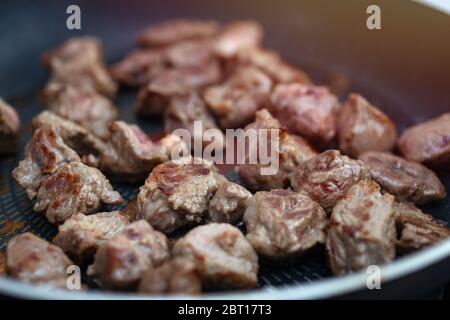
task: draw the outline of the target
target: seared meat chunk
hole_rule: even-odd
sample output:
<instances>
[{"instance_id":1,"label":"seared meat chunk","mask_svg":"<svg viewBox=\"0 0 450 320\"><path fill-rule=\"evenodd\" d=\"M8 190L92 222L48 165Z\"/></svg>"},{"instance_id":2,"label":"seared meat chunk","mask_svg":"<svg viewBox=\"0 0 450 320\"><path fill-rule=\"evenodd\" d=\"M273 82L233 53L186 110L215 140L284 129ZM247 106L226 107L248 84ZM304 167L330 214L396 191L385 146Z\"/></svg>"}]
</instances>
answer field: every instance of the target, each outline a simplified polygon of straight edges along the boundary
<instances>
[{"instance_id":1,"label":"seared meat chunk","mask_svg":"<svg viewBox=\"0 0 450 320\"><path fill-rule=\"evenodd\" d=\"M199 223L202 219L208 208L209 202L217 189L219 184L215 167L210 163L203 159L187 157L166 162L155 167L140 190L137 199L137 212L138 218L147 220L154 228L165 233L170 233L179 228L188 224Z\"/></svg>"},{"instance_id":2,"label":"seared meat chunk","mask_svg":"<svg viewBox=\"0 0 450 320\"><path fill-rule=\"evenodd\" d=\"M214 51L218 56L225 58L229 58L234 56L240 51L258 46L261 43L263 35L263 30L261 25L254 21L238 21L230 24L219 34L215 40Z\"/></svg>"},{"instance_id":3,"label":"seared meat chunk","mask_svg":"<svg viewBox=\"0 0 450 320\"><path fill-rule=\"evenodd\" d=\"M302 163L294 173L290 177L291 184L295 191L302 192L306 192L313 200L318 202L327 212L331 212L334 206L348 188L362 180L369 180L371 177L368 168L362 161L354 160L340 154L339 150L328 150Z\"/></svg>"},{"instance_id":4,"label":"seared meat chunk","mask_svg":"<svg viewBox=\"0 0 450 320\"><path fill-rule=\"evenodd\" d=\"M110 100L99 94L93 91L68 85L62 85L58 83L50 82L45 88L42 95L46 108L63 118L67 119L88 129L94 134L103 139L107 139L109 134L108 129L108 123L117 118L117 109Z\"/></svg>"},{"instance_id":5,"label":"seared meat chunk","mask_svg":"<svg viewBox=\"0 0 450 320\"><path fill-rule=\"evenodd\" d=\"M366 163L373 179L386 191L394 195L397 200L408 200L418 204L424 204L434 200L446 198L446 192L445 188L433 171L418 163L406 160L398 156L384 152L369 151L360 155L359 159Z\"/></svg>"},{"instance_id":6,"label":"seared meat chunk","mask_svg":"<svg viewBox=\"0 0 450 320\"><path fill-rule=\"evenodd\" d=\"M133 223L128 226L120 233L99 247L95 256L94 263L88 269L87 273L97 279L101 287L111 289L134 289L138 284L141 277L149 268L158 266L169 259L170 254L167 236L153 229L146 221L141 220Z\"/></svg>"},{"instance_id":7,"label":"seared meat chunk","mask_svg":"<svg viewBox=\"0 0 450 320\"><path fill-rule=\"evenodd\" d=\"M336 134L337 119L340 106L337 98L325 87L310 86L297 83L291 84L280 84L276 86L271 96L271 113L278 119L282 125L286 126L289 132L299 135L321 146L327 146L332 142Z\"/></svg>"},{"instance_id":8,"label":"seared meat chunk","mask_svg":"<svg viewBox=\"0 0 450 320\"><path fill-rule=\"evenodd\" d=\"M6 251L6 266L8 275L26 282L43 285L48 285L65 288L68 275L66 268L74 263L67 257L61 249L36 236L28 232L13 237L8 243Z\"/></svg>"},{"instance_id":9,"label":"seared meat chunk","mask_svg":"<svg viewBox=\"0 0 450 320\"><path fill-rule=\"evenodd\" d=\"M102 203L113 205L118 204L122 202L122 198L118 192L114 191L110 183L102 173L98 169L90 167L80 162L70 162L62 165L53 173L43 179L36 196L37 200L33 209L38 212L45 211L46 218L52 223L58 224L63 222L74 214L79 212L89 214L95 212L100 208Z\"/></svg>"},{"instance_id":10,"label":"seared meat chunk","mask_svg":"<svg viewBox=\"0 0 450 320\"><path fill-rule=\"evenodd\" d=\"M196 227L176 242L173 249L173 253L175 257L183 257L189 259L194 262L202 276L203 281L226 288L250 288L255 286L257 282L258 262L258 258L255 252L240 230L230 224L222 223L212 223L210 224Z\"/></svg>"},{"instance_id":11,"label":"seared meat chunk","mask_svg":"<svg viewBox=\"0 0 450 320\"><path fill-rule=\"evenodd\" d=\"M229 78L222 84L215 86L211 86L205 89L203 97L208 107L216 117L222 129L243 127L254 119L255 113L269 101L270 94L272 87L272 79L254 66L244 66L236 69Z\"/></svg>"},{"instance_id":12,"label":"seared meat chunk","mask_svg":"<svg viewBox=\"0 0 450 320\"><path fill-rule=\"evenodd\" d=\"M244 220L246 227L247 233L246 237L255 250L259 253L267 257L274 258L281 258L296 255L300 255L318 243L324 243L326 238L324 230L327 224L326 212L318 204L305 194L281 189L275 189L269 192L262 191L257 193L248 201L248 205L244 215Z\"/></svg>"},{"instance_id":13,"label":"seared meat chunk","mask_svg":"<svg viewBox=\"0 0 450 320\"><path fill-rule=\"evenodd\" d=\"M338 275L360 270L372 265L379 265L393 260L395 253L396 232L395 227L395 214L393 209L394 197L389 194L381 195L379 186L371 179L370 181L361 181L348 189L342 199L338 201L333 210L329 226L326 245L327 258L332 271Z\"/></svg>"},{"instance_id":14,"label":"seared meat chunk","mask_svg":"<svg viewBox=\"0 0 450 320\"><path fill-rule=\"evenodd\" d=\"M187 40L207 38L211 37L217 33L219 27L216 22L205 20L191 20L179 19L164 22L148 28L139 35L138 40L138 45L145 47L157 47L166 46L183 40Z\"/></svg>"},{"instance_id":15,"label":"seared meat chunk","mask_svg":"<svg viewBox=\"0 0 450 320\"><path fill-rule=\"evenodd\" d=\"M252 194L242 186L232 182L227 181L219 185L218 189L209 204L208 213L208 220L214 222L225 222L230 223L235 222L241 218L247 206L247 201L251 198Z\"/></svg>"},{"instance_id":16,"label":"seared meat chunk","mask_svg":"<svg viewBox=\"0 0 450 320\"><path fill-rule=\"evenodd\" d=\"M152 142L150 138L136 125L131 125L121 121L117 121L110 124L109 128L111 137L107 149L100 158L99 166L100 170L115 180L130 182L136 182L143 181L152 169L156 165L169 160L173 151L177 148L186 149L186 147L182 140L176 136L168 135L156 143Z\"/></svg>"},{"instance_id":17,"label":"seared meat chunk","mask_svg":"<svg viewBox=\"0 0 450 320\"><path fill-rule=\"evenodd\" d=\"M32 122L34 129L41 128L53 127L68 146L76 151L81 157L90 155L97 157L107 148L104 142L95 136L85 128L69 120L60 117L54 113L49 111L44 111L32 119Z\"/></svg>"},{"instance_id":18,"label":"seared meat chunk","mask_svg":"<svg viewBox=\"0 0 450 320\"><path fill-rule=\"evenodd\" d=\"M146 84L154 77L166 68L163 50L155 49L136 49L131 52L119 62L113 65L110 69L113 78L120 83L132 87L138 87Z\"/></svg>"},{"instance_id":19,"label":"seared meat chunk","mask_svg":"<svg viewBox=\"0 0 450 320\"><path fill-rule=\"evenodd\" d=\"M34 199L43 179L47 176L55 172L63 164L81 160L75 151L69 148L63 141L57 132L53 127L46 127L35 131L31 140L25 148L24 159L20 161L18 166L13 170L12 175L15 180L26 192L29 198Z\"/></svg>"},{"instance_id":20,"label":"seared meat chunk","mask_svg":"<svg viewBox=\"0 0 450 320\"><path fill-rule=\"evenodd\" d=\"M53 240L53 243L58 246L77 263L83 263L91 261L98 247L110 240L114 236L122 231L129 223L128 219L125 214L119 211L103 212L90 215L85 215L81 213L75 214L65 221L58 229L59 232Z\"/></svg>"},{"instance_id":21,"label":"seared meat chunk","mask_svg":"<svg viewBox=\"0 0 450 320\"><path fill-rule=\"evenodd\" d=\"M20 133L20 120L18 115L14 108L9 105L0 97L0 156L13 153L17 151L19 141Z\"/></svg>"},{"instance_id":22,"label":"seared meat chunk","mask_svg":"<svg viewBox=\"0 0 450 320\"><path fill-rule=\"evenodd\" d=\"M114 96L117 90L117 86L110 76L104 65L103 58L103 51L102 46L99 40L92 37L80 37L70 39L58 47L45 53L42 59L45 65L50 69L52 77L52 81L65 84L69 84L80 87L97 91L107 96Z\"/></svg>"},{"instance_id":23,"label":"seared meat chunk","mask_svg":"<svg viewBox=\"0 0 450 320\"><path fill-rule=\"evenodd\" d=\"M303 162L315 156L317 153L305 140L298 136L287 134L276 119L272 117L266 108L256 113L256 121L246 127L246 130L256 129L258 134L260 129L276 130L278 134L278 139L271 131L267 133L267 141L258 137L258 143L257 148L262 148L265 142L267 145L267 150L272 150L278 154L273 156L279 159L278 170L275 174L263 174L261 169L270 167L270 164L264 164L258 159L257 163L250 163L251 156L249 152L259 152L259 150L247 148L245 158L245 164L241 164L237 166L236 171L247 187L252 191L265 190L288 187L289 179L288 175L298 166ZM278 141L278 148L273 146Z\"/></svg>"},{"instance_id":24,"label":"seared meat chunk","mask_svg":"<svg viewBox=\"0 0 450 320\"><path fill-rule=\"evenodd\" d=\"M401 152L404 157L409 160L423 163L434 164L442 164L449 163L450 159L450 113L446 113L438 117L417 125L411 127L402 134L398 141L398 145Z\"/></svg>"},{"instance_id":25,"label":"seared meat chunk","mask_svg":"<svg viewBox=\"0 0 450 320\"><path fill-rule=\"evenodd\" d=\"M437 222L431 215L425 214L418 208L411 203L405 202L394 202L394 208L396 215L396 220L397 226L400 232L400 237L397 242L397 246L401 249L407 251L411 251L420 249L424 247L431 246L444 240L450 236L450 229Z\"/></svg>"},{"instance_id":26,"label":"seared meat chunk","mask_svg":"<svg viewBox=\"0 0 450 320\"><path fill-rule=\"evenodd\" d=\"M352 157L356 157L364 151L389 151L394 147L397 136L395 124L390 119L387 115L372 105L364 98L357 94L351 94L348 98L344 106L341 111L338 125L340 150L344 153Z\"/></svg>"},{"instance_id":27,"label":"seared meat chunk","mask_svg":"<svg viewBox=\"0 0 450 320\"><path fill-rule=\"evenodd\" d=\"M168 65L175 68L179 68L200 67L212 62L215 58L212 51L212 47L211 40L190 40L176 43L168 47L165 51L165 56Z\"/></svg>"},{"instance_id":28,"label":"seared meat chunk","mask_svg":"<svg viewBox=\"0 0 450 320\"><path fill-rule=\"evenodd\" d=\"M222 79L222 71L217 61L211 61L210 63L196 67L192 67L172 69L168 69L159 73L144 87L140 91L138 97L138 102L136 106L136 113L141 116L147 117L158 116L162 116L169 103L171 98L178 96L183 96L189 94L194 90L203 88L203 87L217 83Z\"/></svg>"},{"instance_id":29,"label":"seared meat chunk","mask_svg":"<svg viewBox=\"0 0 450 320\"><path fill-rule=\"evenodd\" d=\"M202 281L201 276L195 264L190 260L179 258L174 258L157 267L148 269L142 276L139 286L138 291L147 294L160 294L164 293L196 295L201 293L202 287Z\"/></svg>"}]
</instances>

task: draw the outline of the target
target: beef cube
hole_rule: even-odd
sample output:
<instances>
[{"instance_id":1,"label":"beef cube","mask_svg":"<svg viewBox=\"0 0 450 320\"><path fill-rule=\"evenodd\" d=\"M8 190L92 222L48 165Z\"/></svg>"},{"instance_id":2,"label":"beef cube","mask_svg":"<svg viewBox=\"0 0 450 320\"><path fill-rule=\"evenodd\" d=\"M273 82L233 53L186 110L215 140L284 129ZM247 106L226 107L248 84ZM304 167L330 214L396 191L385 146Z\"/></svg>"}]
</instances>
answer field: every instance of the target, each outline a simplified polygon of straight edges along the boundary
<instances>
[{"instance_id":1,"label":"beef cube","mask_svg":"<svg viewBox=\"0 0 450 320\"><path fill-rule=\"evenodd\" d=\"M121 232L99 247L95 255L94 262L88 269L87 273L95 278L102 288L113 289L135 289L145 271L152 267L157 267L169 259L170 254L167 236L153 229L146 221L141 220L132 223Z\"/></svg>"},{"instance_id":2,"label":"beef cube","mask_svg":"<svg viewBox=\"0 0 450 320\"><path fill-rule=\"evenodd\" d=\"M172 45L167 48L164 53L168 65L175 68L180 68L199 67L204 66L212 62L215 58L212 51L212 45L211 40L192 40L179 42Z\"/></svg>"},{"instance_id":3,"label":"beef cube","mask_svg":"<svg viewBox=\"0 0 450 320\"><path fill-rule=\"evenodd\" d=\"M55 286L62 288L66 288L66 283L68 275L67 271L67 267L73 264L71 260L67 257L61 249L36 236L28 232L13 237L8 243L6 251L6 267L8 275L23 281L35 284Z\"/></svg>"},{"instance_id":4,"label":"beef cube","mask_svg":"<svg viewBox=\"0 0 450 320\"><path fill-rule=\"evenodd\" d=\"M395 214L393 209L394 197L388 194L381 195L379 186L372 181L361 181L348 189L342 199L338 201L333 210L328 230L326 249L328 261L333 273L339 275L361 270L371 265L378 265L389 262L395 257L395 243L396 239L395 222Z\"/></svg>"},{"instance_id":5,"label":"beef cube","mask_svg":"<svg viewBox=\"0 0 450 320\"><path fill-rule=\"evenodd\" d=\"M225 288L250 288L255 286L257 282L258 262L258 258L255 252L240 230L230 224L222 223L212 223L210 224L196 227L176 242L173 249L173 253L175 257L183 257L194 262L202 276L203 281L215 285Z\"/></svg>"},{"instance_id":6,"label":"beef cube","mask_svg":"<svg viewBox=\"0 0 450 320\"><path fill-rule=\"evenodd\" d=\"M229 24L217 37L214 44L214 52L219 56L225 58L230 58L234 56L239 52L260 45L263 35L263 30L261 25L254 21L238 21Z\"/></svg>"},{"instance_id":7,"label":"beef cube","mask_svg":"<svg viewBox=\"0 0 450 320\"><path fill-rule=\"evenodd\" d=\"M59 232L53 240L53 243L58 246L77 263L83 264L92 260L98 248L124 229L129 223L128 219L125 214L119 211L103 212L90 215L85 215L81 213L75 214L65 221L58 229Z\"/></svg>"},{"instance_id":8,"label":"beef cube","mask_svg":"<svg viewBox=\"0 0 450 320\"><path fill-rule=\"evenodd\" d=\"M360 155L359 159L365 162L368 167L372 177L384 190L394 195L397 200L406 200L411 201L417 204L424 204L438 199L442 199L446 197L446 192L445 188L433 171L418 163L406 160L398 156L385 152L369 151Z\"/></svg>"},{"instance_id":9,"label":"beef cube","mask_svg":"<svg viewBox=\"0 0 450 320\"><path fill-rule=\"evenodd\" d=\"M448 163L450 160L450 113L446 113L438 117L416 125L409 128L402 134L398 141L398 146L403 156L408 160L435 165L440 165Z\"/></svg>"},{"instance_id":10,"label":"beef cube","mask_svg":"<svg viewBox=\"0 0 450 320\"><path fill-rule=\"evenodd\" d=\"M296 192L306 192L313 200L318 202L327 212L331 211L338 200L342 197L346 190L361 180L369 180L371 177L368 168L362 161L354 160L340 154L339 150L328 150L302 163L294 173L290 177L291 184Z\"/></svg>"},{"instance_id":11,"label":"beef cube","mask_svg":"<svg viewBox=\"0 0 450 320\"><path fill-rule=\"evenodd\" d=\"M327 219L325 211L320 206L320 205L305 194L281 189L275 189L269 192L264 191L258 192L248 201L248 205L244 215L244 220L247 232L246 237L255 250L260 254L270 258L282 258L301 255L306 251L319 243L324 243L326 238L324 230L327 225Z\"/></svg>"},{"instance_id":12,"label":"beef cube","mask_svg":"<svg viewBox=\"0 0 450 320\"><path fill-rule=\"evenodd\" d=\"M10 154L16 152L18 147L20 135L20 121L19 117L17 113L13 107L9 105L0 97L0 156Z\"/></svg>"},{"instance_id":13,"label":"beef cube","mask_svg":"<svg viewBox=\"0 0 450 320\"><path fill-rule=\"evenodd\" d=\"M338 125L340 150L344 153L352 157L356 157L364 151L389 151L394 147L397 136L395 124L390 119L387 115L372 105L364 98L357 94L351 94L345 104L341 111Z\"/></svg>"}]
</instances>

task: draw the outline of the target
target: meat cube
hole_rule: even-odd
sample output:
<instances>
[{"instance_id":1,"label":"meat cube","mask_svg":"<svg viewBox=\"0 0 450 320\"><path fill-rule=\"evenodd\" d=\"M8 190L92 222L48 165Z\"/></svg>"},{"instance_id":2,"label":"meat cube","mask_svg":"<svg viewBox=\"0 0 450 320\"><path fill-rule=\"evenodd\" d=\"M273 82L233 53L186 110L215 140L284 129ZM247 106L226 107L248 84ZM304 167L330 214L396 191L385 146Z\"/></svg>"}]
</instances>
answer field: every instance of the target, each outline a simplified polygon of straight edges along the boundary
<instances>
[{"instance_id":1,"label":"meat cube","mask_svg":"<svg viewBox=\"0 0 450 320\"><path fill-rule=\"evenodd\" d=\"M227 181L219 185L218 189L209 204L208 213L208 220L212 222L221 222L232 223L237 221L242 218L244 212L247 206L247 201L251 198L252 194L242 186L232 182Z\"/></svg>"},{"instance_id":2,"label":"meat cube","mask_svg":"<svg viewBox=\"0 0 450 320\"><path fill-rule=\"evenodd\" d=\"M251 48L248 48L238 52L236 59L238 64L248 64L256 66L271 77L275 83L290 83L294 82L306 84L310 84L311 82L307 74L303 71L288 64L282 59L278 53L258 47Z\"/></svg>"},{"instance_id":3,"label":"meat cube","mask_svg":"<svg viewBox=\"0 0 450 320\"><path fill-rule=\"evenodd\" d=\"M408 200L420 205L439 199L446 198L446 192L445 188L433 171L418 163L406 160L398 156L385 152L369 151L360 155L359 159L366 163L373 179L386 191L394 195L397 200Z\"/></svg>"},{"instance_id":4,"label":"meat cube","mask_svg":"<svg viewBox=\"0 0 450 320\"><path fill-rule=\"evenodd\" d=\"M290 133L297 134L308 139L319 146L327 146L334 140L336 133L337 119L340 107L337 97L334 95L325 87L310 86L297 83L291 84L280 84L276 86L271 96L271 113L287 128Z\"/></svg>"},{"instance_id":5,"label":"meat cube","mask_svg":"<svg viewBox=\"0 0 450 320\"><path fill-rule=\"evenodd\" d=\"M61 249L36 236L28 232L13 237L8 243L6 251L6 267L8 275L23 281L35 284L55 286L61 288L65 288L68 275L67 271L67 267L73 264L71 260L67 257Z\"/></svg>"},{"instance_id":6,"label":"meat cube","mask_svg":"<svg viewBox=\"0 0 450 320\"><path fill-rule=\"evenodd\" d=\"M291 184L295 191L300 192L306 192L313 200L318 202L327 212L331 212L337 201L342 197L346 190L361 180L369 180L371 177L368 168L362 161L354 160L340 154L339 150L328 150L302 163L294 173L290 177Z\"/></svg>"},{"instance_id":7,"label":"meat cube","mask_svg":"<svg viewBox=\"0 0 450 320\"><path fill-rule=\"evenodd\" d=\"M159 294L163 293L195 295L200 294L202 290L202 281L201 276L195 264L189 260L181 258L174 258L155 268L151 268L144 273L141 279L138 290L140 292L148 294Z\"/></svg>"},{"instance_id":8,"label":"meat cube","mask_svg":"<svg viewBox=\"0 0 450 320\"><path fill-rule=\"evenodd\" d=\"M226 288L250 288L255 286L257 282L258 262L258 258L255 252L240 230L230 224L222 223L212 223L210 224L196 227L176 242L173 249L173 253L175 257L183 257L189 259L195 263L204 281L211 284Z\"/></svg>"},{"instance_id":9,"label":"meat cube","mask_svg":"<svg viewBox=\"0 0 450 320\"><path fill-rule=\"evenodd\" d=\"M246 150L245 160L245 164L241 164L237 166L236 171L239 176L251 191L268 190L279 188L286 188L289 184L289 174L304 161L314 157L317 153L305 140L298 136L287 134L276 119L272 117L266 108L256 113L256 121L246 127L246 130L258 129L266 129L277 130L279 137L278 148L273 147L273 152L278 153L279 167L276 174L264 175L261 170L270 165L262 164L260 160L255 164L249 162L250 156L249 152L259 152L259 150L251 149ZM258 144L257 148L261 148L263 143L268 143L267 150L271 150L272 142L273 144L276 138L269 131L268 136L268 141L266 142L258 138Z\"/></svg>"},{"instance_id":10,"label":"meat cube","mask_svg":"<svg viewBox=\"0 0 450 320\"><path fill-rule=\"evenodd\" d=\"M103 96L93 91L80 88L69 85L62 85L58 83L50 82L43 91L42 98L47 109L62 117L86 128L101 139L107 139L109 134L108 127L109 122L117 118L118 111L111 101Z\"/></svg>"},{"instance_id":11,"label":"meat cube","mask_svg":"<svg viewBox=\"0 0 450 320\"><path fill-rule=\"evenodd\" d=\"M79 37L70 39L58 47L45 53L42 58L44 64L50 69L52 76L52 81L65 84L70 84L77 87L81 87L97 91L107 96L114 96L117 91L117 86L110 76L104 65L103 58L103 50L101 42L97 39L92 37Z\"/></svg>"},{"instance_id":12,"label":"meat cube","mask_svg":"<svg viewBox=\"0 0 450 320\"><path fill-rule=\"evenodd\" d=\"M449 163L450 159L450 113L446 113L438 117L416 125L409 128L402 134L398 141L398 146L403 156L408 160L435 165L439 165Z\"/></svg>"},{"instance_id":13,"label":"meat cube","mask_svg":"<svg viewBox=\"0 0 450 320\"><path fill-rule=\"evenodd\" d=\"M162 116L165 110L168 106L171 98L178 96L184 96L197 89L201 89L206 86L218 83L222 77L222 71L217 61L213 61L203 66L184 68L168 69L154 77L147 85L140 90L138 97L138 102L136 106L136 113L141 116L147 117L158 116Z\"/></svg>"},{"instance_id":14,"label":"meat cube","mask_svg":"<svg viewBox=\"0 0 450 320\"><path fill-rule=\"evenodd\" d=\"M425 214L418 208L411 203L405 202L394 202L394 210L396 214L396 223L399 230L400 237L397 242L397 246L402 250L407 251L412 251L436 244L450 237L450 229L437 222L431 215Z\"/></svg>"},{"instance_id":15,"label":"meat cube","mask_svg":"<svg viewBox=\"0 0 450 320\"><path fill-rule=\"evenodd\" d=\"M122 202L122 198L118 192L114 191L110 183L102 173L97 169L86 165L80 162L70 162L62 165L52 174L43 179L37 193L37 200L33 209L38 212L45 212L45 216L51 223L60 224L78 212L88 214L96 212L101 207L102 203L111 205L115 205Z\"/></svg>"},{"instance_id":16,"label":"meat cube","mask_svg":"<svg viewBox=\"0 0 450 320\"><path fill-rule=\"evenodd\" d=\"M144 85L160 73L164 71L166 67L164 54L163 50L155 49L136 49L131 52L119 62L113 65L110 69L110 73L115 80L124 85L132 87L139 87Z\"/></svg>"},{"instance_id":17,"label":"meat cube","mask_svg":"<svg viewBox=\"0 0 450 320\"><path fill-rule=\"evenodd\" d=\"M32 199L35 197L43 179L47 176L55 172L63 164L81 160L75 151L69 148L63 141L53 126L35 130L32 140L25 146L24 159L20 161L18 166L13 170L12 175L15 180L26 192L29 198Z\"/></svg>"},{"instance_id":18,"label":"meat cube","mask_svg":"<svg viewBox=\"0 0 450 320\"><path fill-rule=\"evenodd\" d=\"M230 128L239 128L244 126L253 120L256 112L266 104L269 100L270 94L272 87L272 81L269 76L252 66L244 66L236 69L227 81L221 85L211 86L205 89L203 97L208 107L216 117L221 127L225 129Z\"/></svg>"},{"instance_id":19,"label":"meat cube","mask_svg":"<svg viewBox=\"0 0 450 320\"><path fill-rule=\"evenodd\" d=\"M215 58L212 51L212 45L211 40L207 39L208 40L192 40L179 42L172 45L167 48L164 53L167 60L167 64L175 68L179 68L200 67L208 64L212 62Z\"/></svg>"},{"instance_id":20,"label":"meat cube","mask_svg":"<svg viewBox=\"0 0 450 320\"><path fill-rule=\"evenodd\" d=\"M254 21L239 21L229 24L215 39L214 50L217 55L224 58L228 58L232 57L241 51L260 45L263 35L263 30L261 25Z\"/></svg>"},{"instance_id":21,"label":"meat cube","mask_svg":"<svg viewBox=\"0 0 450 320\"><path fill-rule=\"evenodd\" d=\"M111 137L106 151L100 156L99 166L100 170L116 181L135 182L143 181L151 171L153 167L170 159L172 152L175 148L187 149L185 145L180 138L173 136L167 136L155 144L137 125L131 125L121 121L117 121L110 124L109 128Z\"/></svg>"},{"instance_id":22,"label":"meat cube","mask_svg":"<svg viewBox=\"0 0 450 320\"><path fill-rule=\"evenodd\" d=\"M168 21L149 27L138 36L138 44L143 47L160 47L175 43L184 40L189 40L207 38L211 37L216 34L219 28L216 22L207 20L194 20L179 19Z\"/></svg>"},{"instance_id":23,"label":"meat cube","mask_svg":"<svg viewBox=\"0 0 450 320\"><path fill-rule=\"evenodd\" d=\"M357 94L351 94L345 104L341 111L338 125L340 150L344 153L352 157L356 157L365 151L389 151L394 147L397 137L396 128L394 124L387 115L372 105L364 98Z\"/></svg>"},{"instance_id":24,"label":"meat cube","mask_svg":"<svg viewBox=\"0 0 450 320\"><path fill-rule=\"evenodd\" d=\"M210 163L205 160L187 157L166 162L155 167L140 190L137 199L137 213L138 219L145 219L157 230L161 231L168 234L185 225L190 224L199 223L202 219L208 208L208 204L218 187L218 181L215 167Z\"/></svg>"},{"instance_id":25,"label":"meat cube","mask_svg":"<svg viewBox=\"0 0 450 320\"><path fill-rule=\"evenodd\" d=\"M53 243L58 246L75 261L82 264L86 262L91 262L98 248L124 229L129 223L128 219L125 214L119 211L103 212L90 215L85 215L81 213L75 214L58 227L59 232L53 240Z\"/></svg>"},{"instance_id":26,"label":"meat cube","mask_svg":"<svg viewBox=\"0 0 450 320\"><path fill-rule=\"evenodd\" d=\"M0 97L0 156L10 154L16 152L18 147L20 135L20 120L18 115L14 108L9 105Z\"/></svg>"},{"instance_id":27,"label":"meat cube","mask_svg":"<svg viewBox=\"0 0 450 320\"><path fill-rule=\"evenodd\" d=\"M69 120L62 118L50 111L43 111L37 116L33 118L32 122L34 129L41 128L53 127L67 145L78 153L82 157L86 157L90 156L98 157L101 153L105 151L106 147L105 143L85 128Z\"/></svg>"},{"instance_id":28,"label":"meat cube","mask_svg":"<svg viewBox=\"0 0 450 320\"><path fill-rule=\"evenodd\" d=\"M326 246L328 262L334 274L341 275L366 268L371 265L379 265L391 261L395 256L395 243L396 239L395 220L395 214L393 209L394 197L389 194L381 195L379 186L372 180L370 181L361 181L348 189L343 197L337 203L333 210L329 225Z\"/></svg>"},{"instance_id":29,"label":"meat cube","mask_svg":"<svg viewBox=\"0 0 450 320\"><path fill-rule=\"evenodd\" d=\"M244 215L244 220L247 232L246 237L252 246L258 253L270 258L282 258L301 255L306 251L319 243L324 243L326 238L324 230L327 225L327 217L325 212L318 203L305 194L281 189L275 189L269 192L264 191L258 192L248 201L248 205Z\"/></svg>"},{"instance_id":30,"label":"meat cube","mask_svg":"<svg viewBox=\"0 0 450 320\"><path fill-rule=\"evenodd\" d=\"M132 289L136 288L144 272L153 267L157 267L169 259L170 253L167 236L153 229L146 221L141 220L132 223L121 232L99 247L95 255L94 262L88 269L87 273L95 278L103 288L114 289Z\"/></svg>"}]
</instances>

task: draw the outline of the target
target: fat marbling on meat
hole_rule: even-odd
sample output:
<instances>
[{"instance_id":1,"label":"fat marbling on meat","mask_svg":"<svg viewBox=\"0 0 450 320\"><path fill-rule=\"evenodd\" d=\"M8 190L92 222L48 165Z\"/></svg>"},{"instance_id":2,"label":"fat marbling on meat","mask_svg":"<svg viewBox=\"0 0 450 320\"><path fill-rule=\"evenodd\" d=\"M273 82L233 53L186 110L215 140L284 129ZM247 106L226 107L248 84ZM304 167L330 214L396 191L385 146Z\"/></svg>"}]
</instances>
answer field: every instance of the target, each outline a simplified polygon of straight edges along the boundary
<instances>
[{"instance_id":1,"label":"fat marbling on meat","mask_svg":"<svg viewBox=\"0 0 450 320\"><path fill-rule=\"evenodd\" d=\"M17 151L20 135L20 120L18 115L14 108L8 104L0 97L0 155L4 155L13 153Z\"/></svg>"}]
</instances>

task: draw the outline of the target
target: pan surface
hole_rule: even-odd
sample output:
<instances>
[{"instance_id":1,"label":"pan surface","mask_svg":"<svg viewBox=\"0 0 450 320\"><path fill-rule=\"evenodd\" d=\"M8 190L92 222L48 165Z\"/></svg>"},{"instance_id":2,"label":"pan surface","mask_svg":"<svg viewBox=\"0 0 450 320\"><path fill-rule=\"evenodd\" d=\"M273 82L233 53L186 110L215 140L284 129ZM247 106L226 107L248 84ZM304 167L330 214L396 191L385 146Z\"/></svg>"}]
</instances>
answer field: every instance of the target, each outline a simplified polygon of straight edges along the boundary
<instances>
[{"instance_id":1,"label":"pan surface","mask_svg":"<svg viewBox=\"0 0 450 320\"><path fill-rule=\"evenodd\" d=\"M359 92L390 115L401 130L410 125L450 110L450 43L446 40L450 32L450 16L415 3L403 0L377 1L352 0L336 1L219 1L105 1L80 1L82 30L72 32L66 28L66 9L70 2L60 1L13 2L3 1L0 10L0 95L17 108L22 121L21 150L15 157L0 158L0 252L4 251L7 242L14 234L30 231L50 240L55 234L57 229L32 210L32 203L11 178L11 172L23 155L23 148L31 134L30 119L42 110L35 96L46 80L46 73L39 62L39 54L70 37L87 34L99 37L104 43L106 59L110 63L116 61L132 48L136 34L147 25L175 17L194 17L214 19L225 22L235 19L252 18L262 23L266 31L266 45L281 52L288 61L305 69L317 83L331 86L343 98L351 91ZM357 292L358 297L370 296L397 297L407 294L418 296L449 281L450 241L441 245L400 258L383 269L383 289L378 292L361 291L365 287L367 274L359 273L344 277L334 278L324 263L323 248L318 248L295 262L277 263L262 261L258 288L249 292L229 293L212 293L205 296L213 298L317 298L340 296ZM18 297L41 298L136 298L132 295L108 294L99 291L84 293L36 288L8 279L0 279L0 293ZM117 102L121 119L137 123L148 133L160 132L163 124L157 121L143 121L134 117L132 110L137 92L126 90L120 93ZM382 30L368 30L366 26L366 8L371 4L378 4L382 11ZM445 223L450 222L450 198L423 209ZM127 201L135 197L138 186L114 185ZM436 172L450 191L450 170L441 169ZM4 270L4 254L0 253L0 268Z\"/></svg>"}]
</instances>

